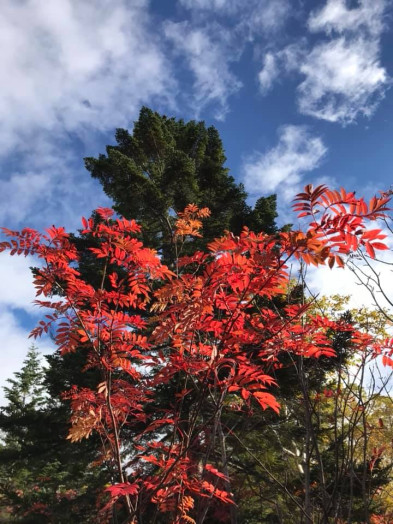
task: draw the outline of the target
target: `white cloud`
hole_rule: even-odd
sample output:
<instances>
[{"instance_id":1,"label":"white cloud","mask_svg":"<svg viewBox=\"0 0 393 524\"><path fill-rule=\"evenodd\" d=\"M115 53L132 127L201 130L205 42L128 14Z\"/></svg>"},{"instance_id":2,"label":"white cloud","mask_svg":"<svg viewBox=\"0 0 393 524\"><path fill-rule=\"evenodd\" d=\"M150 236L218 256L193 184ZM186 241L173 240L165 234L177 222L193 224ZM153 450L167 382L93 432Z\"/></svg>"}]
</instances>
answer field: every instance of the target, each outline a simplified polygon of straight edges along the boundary
<instances>
[{"instance_id":1,"label":"white cloud","mask_svg":"<svg viewBox=\"0 0 393 524\"><path fill-rule=\"evenodd\" d=\"M19 308L31 313L34 311L38 313L38 308L32 304L35 299L35 290L32 283L33 277L30 268L38 265L36 260L30 256L25 257L21 256L16 256L12 257L7 254L2 254L0 261L2 279L0 281L0 307Z\"/></svg>"},{"instance_id":2,"label":"white cloud","mask_svg":"<svg viewBox=\"0 0 393 524\"><path fill-rule=\"evenodd\" d=\"M354 273L347 268L343 269L335 267L332 270L325 266L316 268L309 268L307 275L307 283L313 293L329 296L335 294L348 295L350 298L348 306L351 308L374 307L375 303L372 297L366 287L360 284ZM393 285L391 277L391 266L377 262L372 265L379 275L384 291L391 301L393 301ZM381 306L391 310L391 305L384 299L381 293L375 288L377 303ZM360 263L360 267L369 274L373 274ZM389 254L391 264L391 251Z\"/></svg>"},{"instance_id":3,"label":"white cloud","mask_svg":"<svg viewBox=\"0 0 393 524\"><path fill-rule=\"evenodd\" d=\"M350 301L347 307L354 308L360 308L370 304L370 296L367 289L357 284L356 279L349 269L343 269L335 267L332 269L321 266L317 268L311 267L308 268L306 282L312 293L321 296L328 296L338 294L345 296L350 296Z\"/></svg>"},{"instance_id":4,"label":"white cloud","mask_svg":"<svg viewBox=\"0 0 393 524\"><path fill-rule=\"evenodd\" d=\"M148 2L143 0L128 2L124 0L85 2L74 0L59 0L49 3L44 0L29 0L23 1L3 0L0 15L0 59L2 63L0 89L0 143L2 153L16 146L22 146L39 129L59 133L63 131L81 132L85 129L106 130L116 126L127 125L139 106L156 96L169 99L174 88L171 78L171 69L154 36L147 14Z\"/></svg>"},{"instance_id":5,"label":"white cloud","mask_svg":"<svg viewBox=\"0 0 393 524\"><path fill-rule=\"evenodd\" d=\"M71 153L69 144L65 142L56 145L48 135L46 147L40 147L40 141L36 142L37 148L30 153L18 154L20 164L17 169L9 169L9 176L0 181L0 225L15 229L27 226L36 228L41 230L53 224L71 229L79 228L81 215L89 216L92 210L99 206L110 205L110 201L99 187L99 183L92 179L82 166L82 159L75 159L75 153Z\"/></svg>"},{"instance_id":6,"label":"white cloud","mask_svg":"<svg viewBox=\"0 0 393 524\"><path fill-rule=\"evenodd\" d=\"M221 39L217 41L211 38L208 31L202 28L194 28L187 22L176 23L167 21L164 26L165 35L175 46L175 52L184 56L194 77L193 94L193 105L196 110L197 114L205 107L213 102L218 105L215 116L219 119L224 118L228 108L227 99L239 90L242 84L229 69L230 56L227 52L228 48L225 39L225 32L221 32Z\"/></svg>"},{"instance_id":7,"label":"white cloud","mask_svg":"<svg viewBox=\"0 0 393 524\"><path fill-rule=\"evenodd\" d=\"M264 55L262 68L258 74L258 80L261 93L265 95L270 91L276 81L278 81L286 75L286 74L298 71L300 65L304 62L307 55L307 43L305 39L300 40L291 44L280 50L275 52L269 51Z\"/></svg>"},{"instance_id":8,"label":"white cloud","mask_svg":"<svg viewBox=\"0 0 393 524\"><path fill-rule=\"evenodd\" d=\"M259 82L262 93L268 92L279 75L279 69L277 63L277 59L272 52L268 52L264 58L264 62L262 70L259 72L258 77Z\"/></svg>"},{"instance_id":9,"label":"white cloud","mask_svg":"<svg viewBox=\"0 0 393 524\"><path fill-rule=\"evenodd\" d=\"M349 8L344 0L328 0L324 7L311 13L307 24L311 32L339 33L339 37L317 44L299 65L299 71L306 77L299 87L299 108L302 113L332 122L348 123L353 121L359 116L371 116L383 95L389 83L387 72L380 62L380 39L384 26L385 0L360 0L357 7Z\"/></svg>"},{"instance_id":10,"label":"white cloud","mask_svg":"<svg viewBox=\"0 0 393 524\"><path fill-rule=\"evenodd\" d=\"M239 0L180 0L180 4L189 9L208 10L224 10L227 12L233 12L237 10L239 5Z\"/></svg>"},{"instance_id":11,"label":"white cloud","mask_svg":"<svg viewBox=\"0 0 393 524\"><path fill-rule=\"evenodd\" d=\"M231 17L235 17L235 27L234 31L242 31L246 34L248 38L254 39L254 37L275 32L281 29L286 23L292 12L291 4L289 0L247 0L247 3L243 0L179 0L180 4L186 8L203 16L204 15L211 17L212 13L219 15Z\"/></svg>"},{"instance_id":12,"label":"white cloud","mask_svg":"<svg viewBox=\"0 0 393 524\"><path fill-rule=\"evenodd\" d=\"M179 0L179 3L189 11L189 21L177 23L169 22L164 25L166 36L176 45L176 51L184 56L188 62L188 66L194 76L194 97L192 102L198 114L203 108L212 102L220 104L215 116L222 120L228 110L228 99L239 90L242 85L231 69L232 64L239 61L249 43L255 44L254 53L259 54L261 46L271 45L274 40L293 14L293 9L289 0L227 0ZM260 81L264 90L268 90L272 81L268 80L274 75L274 55L267 55L265 65L265 70L260 73Z\"/></svg>"},{"instance_id":13,"label":"white cloud","mask_svg":"<svg viewBox=\"0 0 393 524\"><path fill-rule=\"evenodd\" d=\"M284 27L292 13L292 8L291 3L287 0L266 0L268 1L254 3L254 7L252 12L244 15L242 20L242 24L249 28L250 34L251 35L259 36L264 33L267 35L279 31ZM239 0L240 9L244 9L244 1Z\"/></svg>"},{"instance_id":14,"label":"white cloud","mask_svg":"<svg viewBox=\"0 0 393 524\"><path fill-rule=\"evenodd\" d=\"M383 17L386 6L385 0L360 0L357 7L348 8L346 0L328 0L325 6L311 13L308 22L308 26L311 32L324 31L328 33L335 31L341 33L345 31L354 32L361 30L366 30L373 34L378 35L382 32L384 25Z\"/></svg>"},{"instance_id":15,"label":"white cloud","mask_svg":"<svg viewBox=\"0 0 393 524\"><path fill-rule=\"evenodd\" d=\"M311 13L307 26L312 33L322 32L326 34L311 47L304 38L278 51L266 53L264 63L258 77L262 94L266 94L275 82L286 74L295 72L304 77L297 89L299 112L323 120L345 124L353 122L360 116L371 117L391 82L386 70L381 64L380 53L380 37L385 27L384 16L386 5L385 0L362 0L357 8L348 9L345 0L328 0L324 7Z\"/></svg>"},{"instance_id":16,"label":"white cloud","mask_svg":"<svg viewBox=\"0 0 393 524\"><path fill-rule=\"evenodd\" d=\"M304 174L318 168L327 150L321 138L312 136L305 126L286 125L280 129L278 145L264 153L258 153L244 163L243 168L245 188L250 195L258 196L277 192L287 201L293 197Z\"/></svg>"},{"instance_id":17,"label":"white cloud","mask_svg":"<svg viewBox=\"0 0 393 524\"><path fill-rule=\"evenodd\" d=\"M379 64L379 47L375 42L362 38L348 40L342 37L315 46L312 50L299 65L299 72L306 76L298 88L299 98L299 108L302 113L318 118L333 122L347 123L355 120L359 115L370 116L374 111L380 99L383 95L388 82L386 70Z\"/></svg>"}]
</instances>

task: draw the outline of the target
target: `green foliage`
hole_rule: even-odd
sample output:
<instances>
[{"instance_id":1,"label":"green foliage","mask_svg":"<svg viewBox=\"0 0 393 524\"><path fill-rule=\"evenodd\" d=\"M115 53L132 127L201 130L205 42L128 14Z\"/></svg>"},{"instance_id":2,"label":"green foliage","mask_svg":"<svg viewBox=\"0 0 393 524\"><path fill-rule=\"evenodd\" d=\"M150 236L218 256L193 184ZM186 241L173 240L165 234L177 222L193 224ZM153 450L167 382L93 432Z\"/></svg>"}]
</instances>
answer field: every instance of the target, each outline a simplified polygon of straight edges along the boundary
<instances>
[{"instance_id":1,"label":"green foliage","mask_svg":"<svg viewBox=\"0 0 393 524\"><path fill-rule=\"evenodd\" d=\"M192 250L207 244L228 229L237 235L245 225L256 231L275 232L276 196L259 199L253 211L246 203L247 195L242 185L236 183L224 165L226 160L222 143L218 131L213 127L206 127L203 122L177 120L163 116L143 106L132 133L124 129L118 129L116 133L117 146L107 146L106 154L95 158L86 158L85 163L92 176L100 181L106 194L114 200L114 209L124 217L136 219L142 226L144 243L162 253L166 262L171 262L175 256L173 249L171 219L174 213L181 211L190 203L210 208L212 219L205 224L203 240L193 241Z\"/></svg>"},{"instance_id":2,"label":"green foliage","mask_svg":"<svg viewBox=\"0 0 393 524\"><path fill-rule=\"evenodd\" d=\"M10 386L4 387L5 397L9 403L1 409L0 420L0 427L4 434L3 440L6 445L11 445L17 450L27 444L27 425L29 418L41 408L45 402L45 396L43 382L44 372L41 366L39 355L35 346L31 346L29 349L20 371L15 373L13 378L6 379Z\"/></svg>"},{"instance_id":3,"label":"green foliage","mask_svg":"<svg viewBox=\"0 0 393 524\"><path fill-rule=\"evenodd\" d=\"M99 443L82 443L78 448L66 440L70 410L65 402L56 402L56 397L50 398L53 391L47 387L45 376L48 371L43 368L39 354L35 347L30 347L20 371L14 374L14 378L8 379L10 385L4 388L8 404L0 409L0 426L2 441L0 448L0 507L3 514L0 518L0 522L41 523L69 523L71 518L79 522L93 522L95 503L99 489L106 479L110 478L109 474L89 467L95 456L94 450ZM60 382L65 386L64 379Z\"/></svg>"}]
</instances>

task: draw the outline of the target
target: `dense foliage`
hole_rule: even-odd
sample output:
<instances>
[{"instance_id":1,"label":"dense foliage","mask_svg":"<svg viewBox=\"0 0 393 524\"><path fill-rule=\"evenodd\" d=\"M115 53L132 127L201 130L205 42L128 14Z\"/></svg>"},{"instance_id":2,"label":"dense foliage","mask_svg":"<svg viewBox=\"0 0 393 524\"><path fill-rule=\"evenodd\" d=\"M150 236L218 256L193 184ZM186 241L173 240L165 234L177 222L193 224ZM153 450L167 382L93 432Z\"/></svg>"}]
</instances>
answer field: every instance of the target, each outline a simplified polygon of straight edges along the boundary
<instances>
[{"instance_id":1,"label":"dense foliage","mask_svg":"<svg viewBox=\"0 0 393 524\"><path fill-rule=\"evenodd\" d=\"M142 227L141 233L144 244L157 250L166 264L171 264L177 256L170 216L182 211L191 201L201 208L208 207L211 212L211 219L206 222L203 238L193 240L190 252L195 251L195 246L203 247L227 230L239 235L244 226L270 234L276 231L276 195L258 199L253 209L246 204L247 195L242 185L235 182L225 166L226 157L218 131L213 127L206 127L204 122L178 120L164 116L143 107L131 133L123 128L116 131L117 146L107 146L106 155L101 155L97 158L86 158L85 163L92 176L100 181L104 190L114 201L114 209L122 216L137 220ZM183 251L188 249L185 243Z\"/></svg>"},{"instance_id":2,"label":"dense foliage","mask_svg":"<svg viewBox=\"0 0 393 524\"><path fill-rule=\"evenodd\" d=\"M254 233L245 227L238 237L230 233L209 243L208 252L198 251L176 258L170 268L139 240L140 226L133 220L114 218L111 209L97 209L99 220L83 219L83 233L98 241L89 251L91 257L104 262L99 284L93 286L77 269L79 250L64 229L52 227L43 235L34 230L4 231L11 238L0 247L14 254L35 254L43 264L34 274L39 304L51 311L33 332L34 337L51 330L63 356L84 349L88 369L95 370L101 380L95 387L73 386L66 394L71 403L71 426L68 437L72 443L98 435L102 442L101 462L114 472L114 479L100 498L100 522L115 518L129 522L237 522L238 508L248 497L236 483L236 463L241 468L246 455L261 477L271 476L298 513L298 521L313 522L319 508L312 501L312 490L317 492L324 519L338 518L335 500L331 496L329 479L313 472L312 452L315 448L315 409L310 410L310 362L339 360L340 349L350 342L352 353L389 357L391 346L355 326L348 317L333 319L311 310L305 300L292 300L277 308L279 297L291 296L288 263L293 257L306 265L344 265L345 257L360 249L373 258L376 250L386 249L380 229L368 229L368 222L384 217L389 197L373 198L368 204L353 194L308 186L297 198L296 211L311 219L306 231ZM283 367L282 354L294 359L301 382L303 425L297 438L305 440L304 482L290 488L270 471L264 456L271 453L266 440L256 454L249 447L249 433L245 439L236 426L254 418L259 409L269 410L272 432L280 409L275 394L276 379ZM179 254L184 244L200 238L203 218L208 222L209 210L189 204L184 211L168 218L174 250ZM159 409L155 403L162 387L173 383L173 397ZM372 472L382 453L378 449L366 468ZM255 522L243 512L243 522ZM367 483L367 494L373 492Z\"/></svg>"}]
</instances>

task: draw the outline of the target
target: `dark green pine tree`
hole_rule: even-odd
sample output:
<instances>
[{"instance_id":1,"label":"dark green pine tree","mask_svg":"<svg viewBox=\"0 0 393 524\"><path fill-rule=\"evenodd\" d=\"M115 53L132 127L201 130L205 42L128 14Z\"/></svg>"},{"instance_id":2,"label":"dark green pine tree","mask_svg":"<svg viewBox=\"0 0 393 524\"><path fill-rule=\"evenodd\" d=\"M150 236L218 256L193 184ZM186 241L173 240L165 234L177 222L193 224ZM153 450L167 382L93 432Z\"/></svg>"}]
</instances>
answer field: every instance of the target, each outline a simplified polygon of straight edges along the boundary
<instances>
[{"instance_id":1,"label":"dark green pine tree","mask_svg":"<svg viewBox=\"0 0 393 524\"><path fill-rule=\"evenodd\" d=\"M148 108L143 107L131 133L123 128L116 131L116 145L107 146L105 155L101 154L98 158L85 158L85 164L92 176L100 181L106 194L113 199L115 210L122 216L135 219L142 225L144 242L147 246L157 249L163 256L165 262L170 264L175 256L172 246L172 218L175 212L182 211L188 203L194 203L201 207L210 207L212 217L204 224L204 238L188 247L192 250L204 246L228 229L237 235L246 224L255 231L276 232L276 197L259 198L253 210L246 202L247 195L242 184L237 184L225 166L226 158L218 131L213 127L206 127L204 122L178 120L161 115Z\"/></svg>"}]
</instances>

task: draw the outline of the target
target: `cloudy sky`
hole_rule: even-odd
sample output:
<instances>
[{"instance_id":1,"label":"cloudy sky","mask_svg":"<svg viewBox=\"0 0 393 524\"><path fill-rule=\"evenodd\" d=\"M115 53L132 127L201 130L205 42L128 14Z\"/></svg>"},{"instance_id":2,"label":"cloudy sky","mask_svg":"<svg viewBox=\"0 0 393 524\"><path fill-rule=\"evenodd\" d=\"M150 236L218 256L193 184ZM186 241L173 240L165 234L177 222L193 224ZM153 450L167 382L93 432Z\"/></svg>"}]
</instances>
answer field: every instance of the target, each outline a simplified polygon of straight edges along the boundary
<instances>
[{"instance_id":1,"label":"cloudy sky","mask_svg":"<svg viewBox=\"0 0 393 524\"><path fill-rule=\"evenodd\" d=\"M106 144L113 143L114 130L119 127L131 128L142 104L183 119L202 119L218 128L223 140L231 174L247 188L251 203L261 195L278 194L281 221L290 221L289 203L294 194L308 182L345 186L367 195L390 186L393 161L393 93L391 89L393 72L393 8L390 0L50 0L2 0L0 8L0 55L2 63L0 89L0 152L1 186L0 225L16 229L27 225L41 229L53 223L76 230L81 214L89 215L93 208L110 203L83 167L83 157L102 153ZM28 268L32 261L1 256L0 295L0 383L20 366L28 347L27 334L41 313L32 307L33 292ZM313 284L324 292L337 291L349 292L354 289L347 276L325 272L323 280L312 275ZM50 351L50 340L38 341L41 352ZM358 301L366 297L356 292Z\"/></svg>"}]
</instances>

